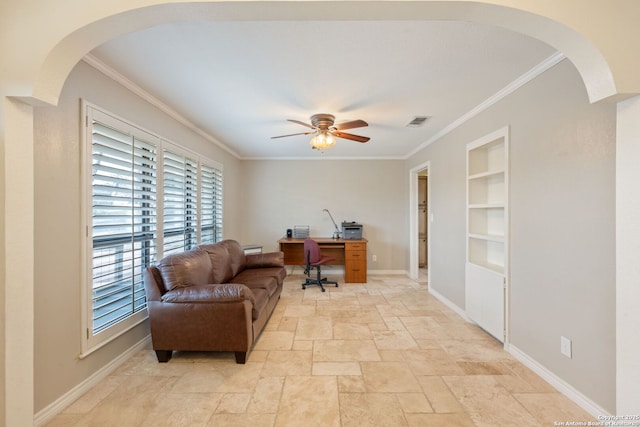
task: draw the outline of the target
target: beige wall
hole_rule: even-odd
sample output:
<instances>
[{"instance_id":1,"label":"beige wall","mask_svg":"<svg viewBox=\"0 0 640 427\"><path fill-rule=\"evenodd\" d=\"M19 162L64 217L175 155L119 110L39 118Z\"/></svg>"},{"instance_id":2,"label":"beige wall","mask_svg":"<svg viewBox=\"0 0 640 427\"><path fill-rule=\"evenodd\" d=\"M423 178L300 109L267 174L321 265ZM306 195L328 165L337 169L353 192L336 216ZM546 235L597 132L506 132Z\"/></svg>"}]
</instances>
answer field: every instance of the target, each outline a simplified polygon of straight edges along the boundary
<instances>
[{"instance_id":1,"label":"beige wall","mask_svg":"<svg viewBox=\"0 0 640 427\"><path fill-rule=\"evenodd\" d=\"M430 160L431 204L434 214L431 232L431 287L460 307L464 308L465 220L465 144L506 125L510 125L510 222L511 344L607 411L615 414L615 199L615 105L607 103L590 105L579 75L569 61L565 60L516 92L414 156L407 163L407 169ZM569 359L559 353L561 334L573 340L573 358Z\"/></svg>"},{"instance_id":2,"label":"beige wall","mask_svg":"<svg viewBox=\"0 0 640 427\"><path fill-rule=\"evenodd\" d=\"M223 164L225 183L225 235L236 235L240 226L235 213L239 202L237 188L239 168L237 160L168 117L86 64L82 62L74 70L67 81L58 107L38 108L35 115L35 248L35 412L39 411L66 393L148 335L146 322L82 360L77 359L81 343L81 288L85 283L81 274L82 231L80 218L81 192L80 151L80 97L149 130L199 152Z\"/></svg>"},{"instance_id":3,"label":"beige wall","mask_svg":"<svg viewBox=\"0 0 640 427\"><path fill-rule=\"evenodd\" d=\"M403 190L406 186L403 160L327 160L321 159L299 161L280 160L262 161L242 161L242 167L244 187L242 192L246 208L240 212L243 224L240 235L244 242L262 244L266 250L277 249L277 240L285 236L286 229L298 225L309 225L313 236L331 236L335 228L324 208L329 209L339 228L342 221L354 221L363 224L363 237L368 239L368 270L406 273L408 249L408 196ZM377 255L377 262L372 262L372 255Z\"/></svg>"}]
</instances>

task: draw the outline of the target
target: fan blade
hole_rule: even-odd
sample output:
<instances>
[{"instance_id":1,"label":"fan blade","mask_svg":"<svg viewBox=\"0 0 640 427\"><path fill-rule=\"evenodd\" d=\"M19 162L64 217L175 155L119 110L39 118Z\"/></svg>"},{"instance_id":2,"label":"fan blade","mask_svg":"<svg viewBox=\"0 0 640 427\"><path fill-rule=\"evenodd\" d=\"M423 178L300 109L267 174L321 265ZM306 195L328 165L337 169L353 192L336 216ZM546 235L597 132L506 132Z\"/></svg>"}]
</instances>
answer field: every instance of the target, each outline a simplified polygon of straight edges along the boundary
<instances>
[{"instance_id":1,"label":"fan blade","mask_svg":"<svg viewBox=\"0 0 640 427\"><path fill-rule=\"evenodd\" d=\"M288 121L302 125L312 129L316 129L315 127L309 124L305 123L301 121L290 119L288 119Z\"/></svg>"},{"instance_id":2,"label":"fan blade","mask_svg":"<svg viewBox=\"0 0 640 427\"><path fill-rule=\"evenodd\" d=\"M287 137L299 135L307 135L315 133L316 132L305 132L301 133L298 133L285 135L275 136L271 137L271 139L274 139Z\"/></svg>"},{"instance_id":3,"label":"fan blade","mask_svg":"<svg viewBox=\"0 0 640 427\"><path fill-rule=\"evenodd\" d=\"M369 126L368 125L368 123L362 120L353 120L353 121L337 124L333 126L338 130L350 129Z\"/></svg>"},{"instance_id":4,"label":"fan blade","mask_svg":"<svg viewBox=\"0 0 640 427\"><path fill-rule=\"evenodd\" d=\"M331 133L333 134L333 135L340 138L352 140L358 142L364 143L369 141L370 139L371 138L367 137L346 133L337 131L335 131Z\"/></svg>"}]
</instances>

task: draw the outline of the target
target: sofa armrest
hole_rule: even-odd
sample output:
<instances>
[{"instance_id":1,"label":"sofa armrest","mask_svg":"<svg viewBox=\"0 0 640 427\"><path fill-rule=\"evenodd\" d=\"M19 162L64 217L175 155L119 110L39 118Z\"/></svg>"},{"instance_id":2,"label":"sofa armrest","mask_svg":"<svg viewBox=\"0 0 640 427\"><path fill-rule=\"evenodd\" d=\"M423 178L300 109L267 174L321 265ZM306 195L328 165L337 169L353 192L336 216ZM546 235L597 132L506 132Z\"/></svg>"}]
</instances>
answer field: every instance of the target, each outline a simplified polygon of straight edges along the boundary
<instances>
[{"instance_id":1,"label":"sofa armrest","mask_svg":"<svg viewBox=\"0 0 640 427\"><path fill-rule=\"evenodd\" d=\"M217 284L193 286L178 288L167 292L161 297L162 302L169 303L197 303L240 302L248 299L253 305L255 299L253 293L247 286L240 284L226 283L228 284Z\"/></svg>"},{"instance_id":2,"label":"sofa armrest","mask_svg":"<svg viewBox=\"0 0 640 427\"><path fill-rule=\"evenodd\" d=\"M246 261L245 268L255 268L278 267L284 267L284 252L280 251L279 252L259 253L246 255Z\"/></svg>"}]
</instances>

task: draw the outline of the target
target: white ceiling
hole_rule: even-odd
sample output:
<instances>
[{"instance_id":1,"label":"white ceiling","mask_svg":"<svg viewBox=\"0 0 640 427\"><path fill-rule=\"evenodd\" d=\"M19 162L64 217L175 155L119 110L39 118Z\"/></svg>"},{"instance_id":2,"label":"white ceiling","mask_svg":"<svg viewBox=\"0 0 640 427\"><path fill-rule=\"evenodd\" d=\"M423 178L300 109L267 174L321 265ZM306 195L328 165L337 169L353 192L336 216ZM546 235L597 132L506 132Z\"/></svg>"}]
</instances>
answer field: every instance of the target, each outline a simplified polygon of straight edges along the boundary
<instances>
[{"instance_id":1,"label":"white ceiling","mask_svg":"<svg viewBox=\"0 0 640 427\"><path fill-rule=\"evenodd\" d=\"M534 39L495 27L458 21L279 21L275 22L188 22L160 26L122 36L94 49L93 56L163 102L242 158L404 158L470 111L555 53L554 49ZM334 113L337 122L361 119L369 123L368 127L346 131L372 138L366 145L339 138L336 146L322 154L309 148L309 135L270 140L273 136L307 131L306 127L286 121L292 119L308 122L314 113ZM432 116L423 127L409 128L405 126L416 116Z\"/></svg>"}]
</instances>

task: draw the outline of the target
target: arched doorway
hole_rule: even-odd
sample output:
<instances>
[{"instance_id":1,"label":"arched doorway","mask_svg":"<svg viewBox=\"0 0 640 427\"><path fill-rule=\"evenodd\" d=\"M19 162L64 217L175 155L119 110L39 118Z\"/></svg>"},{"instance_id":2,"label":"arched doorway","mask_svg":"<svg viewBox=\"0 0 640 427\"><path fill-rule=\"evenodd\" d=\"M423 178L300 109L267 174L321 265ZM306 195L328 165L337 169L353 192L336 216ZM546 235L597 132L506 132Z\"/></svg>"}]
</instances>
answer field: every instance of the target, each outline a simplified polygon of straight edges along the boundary
<instances>
[{"instance_id":1,"label":"arched doorway","mask_svg":"<svg viewBox=\"0 0 640 427\"><path fill-rule=\"evenodd\" d=\"M564 51L581 72L592 102L616 94L612 73L600 52L584 37L556 21L526 11L483 3L469 5L456 2L415 2L401 6L392 2L382 2L368 10L364 18L360 2L344 2L328 8L319 3L295 5L286 2L267 5L237 2L210 2L171 4L149 1L146 8L132 8L123 2L113 2L113 9L97 12L69 25L59 33L64 35L54 47L42 49L46 44L33 43L40 49L33 49L34 66L25 74L34 76L18 87L8 87L2 96L17 97L5 103L4 112L5 159L11 159L11 167L6 169L4 180L12 183L5 193L5 220L4 231L6 248L11 246L13 252L5 254L5 263L8 267L4 282L9 307L5 314L9 329L27 323L26 331L13 331L5 336L7 352L5 371L6 390L12 390L12 396L6 396L7 420L12 424L20 425L32 415L33 382L27 379L33 378L33 330L29 331L28 322L34 316L33 297L33 259L33 227L29 213L33 211L33 108L41 103L55 104L71 68L92 48L121 34L168 22L196 19L230 20L235 19L332 19L337 15L344 19L468 19L516 30L545 41ZM624 105L625 114L637 118L635 105L630 109ZM58 6L73 16L73 5L63 5ZM631 139L638 131L631 130L626 137ZM13 306L12 301L22 304Z\"/></svg>"}]
</instances>

